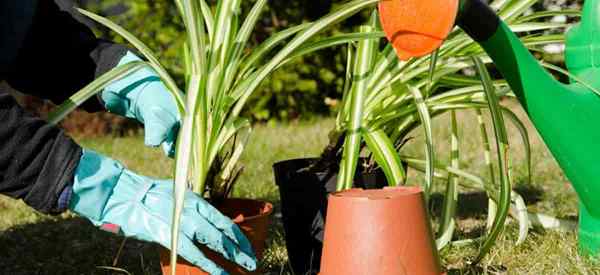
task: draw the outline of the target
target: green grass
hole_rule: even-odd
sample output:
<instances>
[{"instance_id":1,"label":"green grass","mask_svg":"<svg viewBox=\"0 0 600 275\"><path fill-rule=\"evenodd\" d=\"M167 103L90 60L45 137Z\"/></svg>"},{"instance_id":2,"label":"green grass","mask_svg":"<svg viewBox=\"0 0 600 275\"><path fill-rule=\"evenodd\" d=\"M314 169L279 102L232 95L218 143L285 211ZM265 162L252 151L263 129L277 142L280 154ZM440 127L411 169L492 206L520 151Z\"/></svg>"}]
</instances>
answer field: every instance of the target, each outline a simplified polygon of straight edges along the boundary
<instances>
[{"instance_id":1,"label":"green grass","mask_svg":"<svg viewBox=\"0 0 600 275\"><path fill-rule=\"evenodd\" d=\"M97 230L84 220L70 214L53 217L39 215L20 202L0 196L0 274L111 274L96 266L111 266L116 255L123 238ZM516 223L511 220L504 234L478 269L469 268L468 261L477 254L477 246L450 247L441 252L443 266L452 274L600 274L600 265L596 266L589 260L577 254L576 232L560 232L533 230L525 243L517 248L514 244L518 232ZM256 126L251 141L242 161L246 169L234 192L235 196L258 198L278 203L278 189L273 182L272 164L280 160L313 156L317 155L326 142L329 130L333 123L330 118L310 122ZM509 132L514 159L517 190L524 196L531 211L537 211L564 218L577 219L577 198L572 188L542 142L532 128L533 164L534 177L531 183L527 183L523 158L523 148L516 130L510 127ZM77 139L83 146L106 154L120 160L132 170L154 177L170 177L172 162L164 158L160 151L144 148L142 137ZM483 175L485 170L483 163L478 126L472 112L461 112L459 116L461 143L461 166ZM135 274L160 274L156 245L128 240L119 259L117 266ZM459 206L459 228L458 233L460 238L477 236L484 227L487 203L482 195L462 190ZM275 215L268 249L263 264L272 274L288 274L284 241L279 215ZM440 160L447 161L449 157L450 124L446 116L434 122L437 151ZM414 132L415 139L408 144L404 153L423 154L421 130ZM424 178L413 171L410 175L410 184L417 184ZM434 211L439 208L441 196L433 196Z\"/></svg>"}]
</instances>

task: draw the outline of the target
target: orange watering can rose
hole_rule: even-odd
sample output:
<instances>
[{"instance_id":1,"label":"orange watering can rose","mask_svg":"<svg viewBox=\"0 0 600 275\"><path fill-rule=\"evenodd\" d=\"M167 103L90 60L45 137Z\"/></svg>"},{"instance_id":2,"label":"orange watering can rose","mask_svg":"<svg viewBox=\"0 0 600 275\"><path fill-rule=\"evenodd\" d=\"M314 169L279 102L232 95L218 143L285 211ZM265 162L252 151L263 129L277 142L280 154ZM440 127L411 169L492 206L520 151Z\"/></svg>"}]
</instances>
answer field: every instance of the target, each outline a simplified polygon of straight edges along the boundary
<instances>
[{"instance_id":1,"label":"orange watering can rose","mask_svg":"<svg viewBox=\"0 0 600 275\"><path fill-rule=\"evenodd\" d=\"M439 48L454 26L456 17L458 13L459 0L382 0L379 4L380 17L383 28L387 38L393 45L400 59L406 60L412 57L419 57L430 53Z\"/></svg>"}]
</instances>

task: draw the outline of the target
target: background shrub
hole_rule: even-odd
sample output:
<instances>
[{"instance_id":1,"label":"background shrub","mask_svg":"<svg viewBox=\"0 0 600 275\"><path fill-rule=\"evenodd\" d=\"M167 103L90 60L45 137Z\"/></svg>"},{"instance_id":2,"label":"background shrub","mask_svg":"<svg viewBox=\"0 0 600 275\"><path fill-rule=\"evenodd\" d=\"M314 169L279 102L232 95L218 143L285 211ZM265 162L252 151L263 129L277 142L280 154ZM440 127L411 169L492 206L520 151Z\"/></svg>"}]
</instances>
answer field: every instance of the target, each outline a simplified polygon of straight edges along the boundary
<instances>
[{"instance_id":1,"label":"background shrub","mask_svg":"<svg viewBox=\"0 0 600 275\"><path fill-rule=\"evenodd\" d=\"M276 72L264 82L248 103L244 115L251 118L256 122L283 120L309 119L315 116L326 116L336 111L336 107L342 91L346 54L345 47L337 47L318 52L295 60ZM175 77L179 84L183 84L183 65L179 62L184 40L183 33L183 26L172 0L79 0L79 4L85 8L108 17L132 32L158 53L162 62ZM330 7L334 8L346 0L270 0L267 8L262 14L262 19L254 31L250 45L256 45L267 38L273 33L293 25L318 18L328 12ZM129 133L136 128L136 124L107 114L87 114L78 111L62 124L70 131L90 135L114 132L118 134ZM578 9L582 5L582 0L545 0L539 2L533 9ZM354 30L356 26L364 22L369 11L365 11L324 34L323 36ZM106 29L87 22L100 36L121 43L126 43L123 39ZM24 101L28 108L43 115L51 106L29 98ZM559 65L564 65L562 53L545 55L546 60ZM250 9L256 0L242 0L243 14ZM214 4L217 0L206 0L210 5Z\"/></svg>"},{"instance_id":2,"label":"background shrub","mask_svg":"<svg viewBox=\"0 0 600 275\"><path fill-rule=\"evenodd\" d=\"M306 56L295 60L275 73L263 83L260 89L251 99L244 114L256 121L286 120L310 117L316 115L328 115L335 105L335 99L341 96L345 64L345 50L341 46ZM125 27L158 52L167 69L174 74L178 81L182 84L184 70L179 58L185 38L182 34L183 25L171 0L135 0L125 2L121 0L89 1L85 7L104 15L118 14L109 18ZM268 38L273 33L299 23L318 18L328 12L330 7L343 2L339 0L271 0L262 15L262 19L254 31L250 45L254 46ZM367 14L361 14L323 35L329 35L352 30L354 26L364 22L363 17ZM95 28L100 35L118 42L126 42L106 29L98 27ZM242 0L243 15L248 12L256 0ZM209 4L214 4L215 0L208 0Z\"/></svg>"}]
</instances>

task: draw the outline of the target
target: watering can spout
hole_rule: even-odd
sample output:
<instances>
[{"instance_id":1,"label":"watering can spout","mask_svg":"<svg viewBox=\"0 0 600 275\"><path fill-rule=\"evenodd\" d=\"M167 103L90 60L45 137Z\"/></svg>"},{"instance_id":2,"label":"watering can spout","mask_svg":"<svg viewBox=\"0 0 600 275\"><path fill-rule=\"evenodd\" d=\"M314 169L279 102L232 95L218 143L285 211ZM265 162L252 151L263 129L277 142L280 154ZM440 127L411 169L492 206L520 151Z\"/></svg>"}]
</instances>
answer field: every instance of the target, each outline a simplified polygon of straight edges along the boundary
<instances>
[{"instance_id":1,"label":"watering can spout","mask_svg":"<svg viewBox=\"0 0 600 275\"><path fill-rule=\"evenodd\" d=\"M600 97L592 91L600 89L600 0L585 0L582 22L567 34L566 45L566 65L574 77L571 84L560 83L542 67L521 41L499 17L485 4L479 0L382 0L380 8L383 26L387 35L406 30L393 28L393 26L416 26L420 33L435 33L423 26L428 25L420 22L435 20L418 13L405 21L406 8L398 8L394 11L387 8L399 7L419 4L427 7L424 11L438 8L440 2L446 3L446 7L456 7L458 17L456 22L462 29L482 46L510 86L553 155L574 187L580 199L580 212L579 237L580 247L585 254L600 255L600 128L597 121L600 116ZM438 38L445 34L446 21L440 21L443 28L435 29ZM410 45L434 45L416 40Z\"/></svg>"},{"instance_id":2,"label":"watering can spout","mask_svg":"<svg viewBox=\"0 0 600 275\"><path fill-rule=\"evenodd\" d=\"M537 88L542 83L546 86L553 87L553 90L561 90L563 85L544 69L515 34L511 30L506 23L501 20L492 9L482 2L478 0L462 0L460 4L460 10L457 23L465 32L481 45L491 58L508 83L526 111L529 112L532 107L532 100L535 101L539 98L556 96L556 93L548 93Z\"/></svg>"}]
</instances>

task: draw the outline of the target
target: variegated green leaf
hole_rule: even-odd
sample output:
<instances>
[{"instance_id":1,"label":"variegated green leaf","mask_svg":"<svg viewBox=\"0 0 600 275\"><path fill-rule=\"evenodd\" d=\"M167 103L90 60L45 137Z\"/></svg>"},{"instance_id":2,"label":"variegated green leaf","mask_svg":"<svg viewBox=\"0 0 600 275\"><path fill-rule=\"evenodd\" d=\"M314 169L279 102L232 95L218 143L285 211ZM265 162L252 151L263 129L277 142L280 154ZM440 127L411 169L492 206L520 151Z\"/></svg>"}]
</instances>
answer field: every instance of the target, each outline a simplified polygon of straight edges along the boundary
<instances>
[{"instance_id":1,"label":"variegated green leaf","mask_svg":"<svg viewBox=\"0 0 600 275\"><path fill-rule=\"evenodd\" d=\"M104 74L69 98L69 99L60 105L48 115L48 122L51 124L57 124L73 111L87 100L103 90L107 86L111 83L128 75L141 68L147 64L145 62L138 61L130 63L115 68Z\"/></svg>"}]
</instances>

